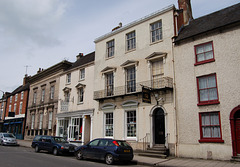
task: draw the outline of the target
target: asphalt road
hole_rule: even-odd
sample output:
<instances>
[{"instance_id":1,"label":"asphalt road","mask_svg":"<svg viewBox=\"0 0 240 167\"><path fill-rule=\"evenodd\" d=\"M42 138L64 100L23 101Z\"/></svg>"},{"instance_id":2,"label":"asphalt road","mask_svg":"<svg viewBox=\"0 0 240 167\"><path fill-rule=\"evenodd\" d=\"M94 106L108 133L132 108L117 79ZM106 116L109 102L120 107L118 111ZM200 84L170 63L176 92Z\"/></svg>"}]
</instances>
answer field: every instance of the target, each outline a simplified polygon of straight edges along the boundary
<instances>
[{"instance_id":1,"label":"asphalt road","mask_svg":"<svg viewBox=\"0 0 240 167\"><path fill-rule=\"evenodd\" d=\"M0 146L0 166L3 167L99 167L108 166L110 165L106 165L103 161L85 160L76 160L74 156L72 155L65 155L55 156L49 153L45 152L35 153L33 149L31 148L11 146ZM144 166L133 164L126 164L118 163L111 166L114 167L130 166L134 167L142 167Z\"/></svg>"}]
</instances>

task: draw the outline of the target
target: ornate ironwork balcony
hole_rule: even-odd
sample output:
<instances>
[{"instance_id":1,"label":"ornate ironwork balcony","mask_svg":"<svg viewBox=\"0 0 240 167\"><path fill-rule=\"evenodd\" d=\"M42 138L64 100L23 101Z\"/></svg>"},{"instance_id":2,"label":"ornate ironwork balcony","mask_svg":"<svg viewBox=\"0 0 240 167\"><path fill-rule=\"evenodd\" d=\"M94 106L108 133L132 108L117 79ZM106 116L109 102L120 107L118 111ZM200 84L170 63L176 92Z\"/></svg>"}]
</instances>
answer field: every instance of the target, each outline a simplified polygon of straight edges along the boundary
<instances>
[{"instance_id":1,"label":"ornate ironwork balcony","mask_svg":"<svg viewBox=\"0 0 240 167\"><path fill-rule=\"evenodd\" d=\"M61 101L61 111L67 112L68 110L69 102Z\"/></svg>"},{"instance_id":2,"label":"ornate ironwork balcony","mask_svg":"<svg viewBox=\"0 0 240 167\"><path fill-rule=\"evenodd\" d=\"M137 83L133 85L128 85L112 88L114 89L106 89L94 92L94 100L97 100L109 98L121 96L138 93L141 93L142 91L142 86L148 87L154 90L168 89L172 89L173 87L173 79L169 77L163 77L161 78Z\"/></svg>"}]
</instances>

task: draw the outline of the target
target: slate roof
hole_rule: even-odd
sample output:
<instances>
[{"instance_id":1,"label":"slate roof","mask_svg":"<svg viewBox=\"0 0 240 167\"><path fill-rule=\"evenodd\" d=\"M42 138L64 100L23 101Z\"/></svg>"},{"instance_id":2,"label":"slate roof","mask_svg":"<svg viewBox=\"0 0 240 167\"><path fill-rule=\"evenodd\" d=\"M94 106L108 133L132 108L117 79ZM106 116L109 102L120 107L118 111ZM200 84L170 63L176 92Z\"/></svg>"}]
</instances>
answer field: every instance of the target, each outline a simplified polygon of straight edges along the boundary
<instances>
[{"instance_id":1,"label":"slate roof","mask_svg":"<svg viewBox=\"0 0 240 167\"><path fill-rule=\"evenodd\" d=\"M178 37L176 38L175 43L176 43L182 40L198 35L214 30L225 27L226 26L232 25L236 23L240 23L240 3L237 4L218 11L190 21L189 25L186 26L182 28L180 32Z\"/></svg>"},{"instance_id":2,"label":"slate roof","mask_svg":"<svg viewBox=\"0 0 240 167\"><path fill-rule=\"evenodd\" d=\"M84 56L79 58L76 62L73 63L71 67L66 70L68 70L81 66L89 63L94 62L95 58L95 52L91 52L93 53L90 53Z\"/></svg>"},{"instance_id":3,"label":"slate roof","mask_svg":"<svg viewBox=\"0 0 240 167\"><path fill-rule=\"evenodd\" d=\"M11 93L7 96L9 96L14 95L18 93L29 89L29 83L28 83L24 85L22 85L17 88Z\"/></svg>"}]
</instances>

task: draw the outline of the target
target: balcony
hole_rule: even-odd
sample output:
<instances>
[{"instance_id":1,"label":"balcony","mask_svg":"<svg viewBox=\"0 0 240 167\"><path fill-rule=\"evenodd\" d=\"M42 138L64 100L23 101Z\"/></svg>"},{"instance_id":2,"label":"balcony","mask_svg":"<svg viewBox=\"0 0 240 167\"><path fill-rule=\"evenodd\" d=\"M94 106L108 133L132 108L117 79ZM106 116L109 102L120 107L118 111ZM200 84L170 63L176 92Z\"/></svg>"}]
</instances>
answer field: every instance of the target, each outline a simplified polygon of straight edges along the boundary
<instances>
[{"instance_id":1,"label":"balcony","mask_svg":"<svg viewBox=\"0 0 240 167\"><path fill-rule=\"evenodd\" d=\"M113 90L106 90L106 89L94 92L94 100L99 100L104 99L111 98L128 95L140 93L142 92L142 86L148 87L152 89L153 90L162 90L173 89L173 79L169 77L162 77L162 78L136 83L136 86L132 87L126 86L115 87Z\"/></svg>"}]
</instances>

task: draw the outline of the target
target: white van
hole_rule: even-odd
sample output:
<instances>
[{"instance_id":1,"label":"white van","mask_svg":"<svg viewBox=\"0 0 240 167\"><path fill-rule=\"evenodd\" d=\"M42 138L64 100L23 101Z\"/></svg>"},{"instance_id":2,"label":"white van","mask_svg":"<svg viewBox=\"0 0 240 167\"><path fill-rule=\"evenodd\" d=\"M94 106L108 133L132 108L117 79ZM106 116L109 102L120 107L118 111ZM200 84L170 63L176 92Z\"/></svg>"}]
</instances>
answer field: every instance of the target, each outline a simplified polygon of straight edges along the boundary
<instances>
[{"instance_id":1,"label":"white van","mask_svg":"<svg viewBox=\"0 0 240 167\"><path fill-rule=\"evenodd\" d=\"M16 138L12 133L0 133L0 141L1 145L18 145Z\"/></svg>"}]
</instances>

